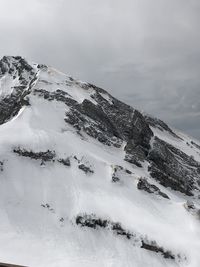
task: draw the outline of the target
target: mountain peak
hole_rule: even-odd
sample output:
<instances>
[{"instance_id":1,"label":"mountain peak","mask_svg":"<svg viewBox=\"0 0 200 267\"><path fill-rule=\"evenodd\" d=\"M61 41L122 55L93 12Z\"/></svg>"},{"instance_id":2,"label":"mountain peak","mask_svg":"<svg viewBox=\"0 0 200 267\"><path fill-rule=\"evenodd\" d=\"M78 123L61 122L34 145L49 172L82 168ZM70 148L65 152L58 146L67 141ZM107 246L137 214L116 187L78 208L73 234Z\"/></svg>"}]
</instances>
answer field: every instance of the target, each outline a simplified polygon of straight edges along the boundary
<instances>
[{"instance_id":1,"label":"mountain peak","mask_svg":"<svg viewBox=\"0 0 200 267\"><path fill-rule=\"evenodd\" d=\"M0 61L0 74L1 76L7 74L5 73L9 73L11 75L17 72L18 72L20 76L20 72L25 71L23 70L29 71L29 72L33 70L32 66L23 58L19 56L4 56Z\"/></svg>"},{"instance_id":2,"label":"mountain peak","mask_svg":"<svg viewBox=\"0 0 200 267\"><path fill-rule=\"evenodd\" d=\"M195 262L199 262L199 248L200 180L200 143L171 128L162 121L145 114L120 101L104 90L92 84L79 81L45 65L29 63L21 57L4 57L0 62L0 202L1 206L0 235L0 250L2 260L7 262L11 259L17 263L29 266L65 266L108 266L109 264L117 266L132 266L133 262L136 267L147 266L166 267L187 265L195 267ZM173 240L168 238L173 235Z\"/></svg>"}]
</instances>

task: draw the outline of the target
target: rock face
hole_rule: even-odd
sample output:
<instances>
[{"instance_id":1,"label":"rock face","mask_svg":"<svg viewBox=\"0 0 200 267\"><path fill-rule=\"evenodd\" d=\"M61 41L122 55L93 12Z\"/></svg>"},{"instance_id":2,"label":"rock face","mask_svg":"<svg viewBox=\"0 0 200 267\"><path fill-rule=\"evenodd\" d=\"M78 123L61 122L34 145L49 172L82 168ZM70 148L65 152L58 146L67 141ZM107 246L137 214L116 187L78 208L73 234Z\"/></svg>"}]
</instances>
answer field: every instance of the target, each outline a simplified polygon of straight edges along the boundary
<instances>
[{"instance_id":1,"label":"rock face","mask_svg":"<svg viewBox=\"0 0 200 267\"><path fill-rule=\"evenodd\" d=\"M33 67L26 62L23 58L19 57L4 57L0 62L0 77L7 73L16 81L13 85L11 93L2 97L0 103L0 125L6 122L13 117L18 114L19 110L24 106L30 105L27 96L30 92L36 78L36 73Z\"/></svg>"},{"instance_id":2,"label":"rock face","mask_svg":"<svg viewBox=\"0 0 200 267\"><path fill-rule=\"evenodd\" d=\"M86 99L80 104L74 103L67 114L65 121L71 124L80 131L82 130L104 144L110 146L120 147L124 141L127 143L125 147L126 155L125 160L138 166L142 165L138 162L144 160L147 155L150 148L150 141L153 133L146 122L142 114L138 111L116 99L109 95L108 94L109 100L104 98L101 94L106 92L105 91L93 85L85 85L83 89L88 90L93 89L94 91L91 97L96 101L96 104Z\"/></svg>"},{"instance_id":3,"label":"rock face","mask_svg":"<svg viewBox=\"0 0 200 267\"><path fill-rule=\"evenodd\" d=\"M199 172L200 164L191 157L169 144L162 140L157 137L156 136L151 151L149 152L148 159L150 163L149 169L151 176L161 183L163 186L168 187L186 194L187 195L192 196L194 190L199 190L200 173Z\"/></svg>"}]
</instances>

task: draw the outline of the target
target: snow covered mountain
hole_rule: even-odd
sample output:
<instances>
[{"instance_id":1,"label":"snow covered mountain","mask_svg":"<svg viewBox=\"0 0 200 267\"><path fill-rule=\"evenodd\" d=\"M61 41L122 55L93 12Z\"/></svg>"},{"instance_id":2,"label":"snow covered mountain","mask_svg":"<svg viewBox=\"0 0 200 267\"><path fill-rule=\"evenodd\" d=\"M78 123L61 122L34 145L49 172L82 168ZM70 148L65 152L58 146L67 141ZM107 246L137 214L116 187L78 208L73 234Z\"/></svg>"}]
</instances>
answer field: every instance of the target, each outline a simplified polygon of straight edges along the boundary
<instances>
[{"instance_id":1,"label":"snow covered mountain","mask_svg":"<svg viewBox=\"0 0 200 267\"><path fill-rule=\"evenodd\" d=\"M112 267L168 267L183 266L200 267L200 142L168 127L164 122L142 113L116 99L102 89L90 84L78 81L46 65L28 63L24 58L6 56L0 62L0 262L7 262L34 267Z\"/></svg>"}]
</instances>

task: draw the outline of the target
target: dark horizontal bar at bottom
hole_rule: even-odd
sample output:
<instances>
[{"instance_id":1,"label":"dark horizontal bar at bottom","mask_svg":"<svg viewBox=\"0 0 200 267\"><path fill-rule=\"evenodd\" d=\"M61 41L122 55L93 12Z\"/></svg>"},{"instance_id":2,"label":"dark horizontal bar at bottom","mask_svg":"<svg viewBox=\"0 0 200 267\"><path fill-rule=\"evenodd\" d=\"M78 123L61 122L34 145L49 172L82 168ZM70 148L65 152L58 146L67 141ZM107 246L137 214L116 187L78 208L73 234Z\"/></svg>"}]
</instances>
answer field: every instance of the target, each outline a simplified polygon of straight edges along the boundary
<instances>
[{"instance_id":1,"label":"dark horizontal bar at bottom","mask_svg":"<svg viewBox=\"0 0 200 267\"><path fill-rule=\"evenodd\" d=\"M24 267L26 266L17 265L5 263L0 263L0 267Z\"/></svg>"}]
</instances>

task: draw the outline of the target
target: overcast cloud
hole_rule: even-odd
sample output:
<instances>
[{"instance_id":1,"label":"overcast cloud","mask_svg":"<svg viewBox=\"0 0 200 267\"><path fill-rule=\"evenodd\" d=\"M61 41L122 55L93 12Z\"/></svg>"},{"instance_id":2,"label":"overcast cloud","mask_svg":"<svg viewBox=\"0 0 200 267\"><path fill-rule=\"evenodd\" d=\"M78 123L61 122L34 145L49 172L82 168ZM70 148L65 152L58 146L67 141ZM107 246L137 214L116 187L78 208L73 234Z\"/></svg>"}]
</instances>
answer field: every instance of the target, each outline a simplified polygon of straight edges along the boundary
<instances>
[{"instance_id":1,"label":"overcast cloud","mask_svg":"<svg viewBox=\"0 0 200 267\"><path fill-rule=\"evenodd\" d=\"M200 0L194 0L67 0L0 0L0 56L7 55L21 55L35 62L49 64L75 77L95 84L102 87L110 92L115 96L135 107L161 118L172 125L200 139L200 14Z\"/></svg>"}]
</instances>

